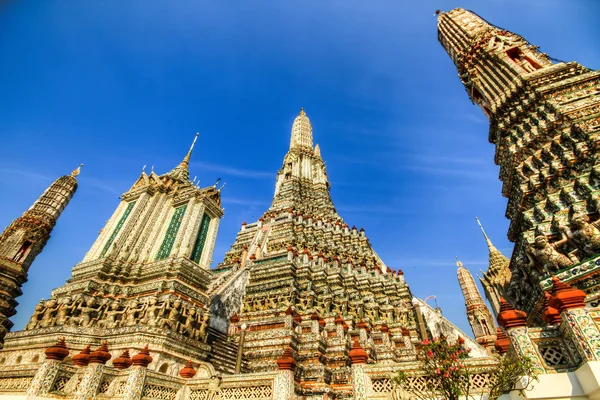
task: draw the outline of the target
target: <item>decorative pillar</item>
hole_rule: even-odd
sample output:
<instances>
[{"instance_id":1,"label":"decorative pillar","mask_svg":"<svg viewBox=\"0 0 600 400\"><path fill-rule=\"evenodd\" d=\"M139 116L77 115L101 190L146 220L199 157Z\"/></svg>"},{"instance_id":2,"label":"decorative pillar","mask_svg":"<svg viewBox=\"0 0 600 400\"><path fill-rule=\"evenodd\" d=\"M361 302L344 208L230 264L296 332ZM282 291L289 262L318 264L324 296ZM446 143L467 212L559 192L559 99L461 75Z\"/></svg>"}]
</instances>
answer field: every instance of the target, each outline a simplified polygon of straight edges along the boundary
<instances>
[{"instance_id":1,"label":"decorative pillar","mask_svg":"<svg viewBox=\"0 0 600 400\"><path fill-rule=\"evenodd\" d=\"M355 340L351 349L348 354L352 364L351 371L352 369L352 376L353 396L354 400L368 400L368 395L372 392L371 381L364 371L364 366L368 358L367 352L361 347L359 343Z\"/></svg>"},{"instance_id":2,"label":"decorative pillar","mask_svg":"<svg viewBox=\"0 0 600 400\"><path fill-rule=\"evenodd\" d=\"M577 348L584 360L591 361L596 361L600 360L600 330L586 308L585 302L586 294L584 291L577 289L566 283L561 282L557 277L552 278L553 284L552 293L548 301L548 305L558 310L560 314L561 321L561 327Z\"/></svg>"},{"instance_id":3,"label":"decorative pillar","mask_svg":"<svg viewBox=\"0 0 600 400\"><path fill-rule=\"evenodd\" d=\"M296 366L296 362L293 356L293 352L291 348L287 347L281 357L276 361L279 367L279 371L274 380L273 393L273 400L288 400L293 398L294 392L294 373Z\"/></svg>"},{"instance_id":4,"label":"decorative pillar","mask_svg":"<svg viewBox=\"0 0 600 400\"><path fill-rule=\"evenodd\" d=\"M140 400L142 397L148 365L152 362L152 358L149 353L148 344L140 352L131 359L133 365L131 368L123 393L122 400Z\"/></svg>"},{"instance_id":5,"label":"decorative pillar","mask_svg":"<svg viewBox=\"0 0 600 400\"><path fill-rule=\"evenodd\" d=\"M104 365L111 357L110 353L108 351L107 342L105 341L98 349L90 353L88 357L89 363L85 370L81 381L74 398L76 400L87 400L95 398L102 380Z\"/></svg>"},{"instance_id":6,"label":"decorative pillar","mask_svg":"<svg viewBox=\"0 0 600 400\"><path fill-rule=\"evenodd\" d=\"M521 357L531 359L534 371L539 374L544 374L545 370L536 350L536 348L528 334L527 321L527 314L523 311L514 309L504 298L500 298L500 312L497 318L498 324L503 327L507 334L517 355Z\"/></svg>"},{"instance_id":7,"label":"decorative pillar","mask_svg":"<svg viewBox=\"0 0 600 400\"><path fill-rule=\"evenodd\" d=\"M68 356L69 352L66 346L64 337L62 337L56 344L45 351L46 356L45 360L36 373L27 391L27 396L42 396L47 394L51 389L55 381L62 361Z\"/></svg>"}]
</instances>

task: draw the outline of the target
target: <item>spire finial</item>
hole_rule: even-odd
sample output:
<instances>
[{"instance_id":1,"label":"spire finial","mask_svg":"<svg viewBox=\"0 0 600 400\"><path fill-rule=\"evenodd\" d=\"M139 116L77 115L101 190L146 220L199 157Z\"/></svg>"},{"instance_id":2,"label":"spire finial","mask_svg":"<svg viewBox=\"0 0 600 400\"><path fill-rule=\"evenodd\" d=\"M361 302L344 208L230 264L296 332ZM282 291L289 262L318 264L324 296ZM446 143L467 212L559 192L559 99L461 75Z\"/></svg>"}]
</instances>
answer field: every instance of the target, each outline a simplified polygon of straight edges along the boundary
<instances>
[{"instance_id":1,"label":"spire finial","mask_svg":"<svg viewBox=\"0 0 600 400\"><path fill-rule=\"evenodd\" d=\"M456 263L457 267L461 268L462 266L463 268L463 263L460 261L458 256L454 256L456 257Z\"/></svg>"},{"instance_id":2,"label":"spire finial","mask_svg":"<svg viewBox=\"0 0 600 400\"><path fill-rule=\"evenodd\" d=\"M190 158L196 143L197 139L199 135L199 132L196 133L191 146L188 152L184 158L183 162L189 164Z\"/></svg>"},{"instance_id":3,"label":"spire finial","mask_svg":"<svg viewBox=\"0 0 600 400\"><path fill-rule=\"evenodd\" d=\"M189 180L189 162L195 145L199 135L198 131L195 136L191 146L184 158L179 165L165 175L170 176L181 181L185 181Z\"/></svg>"},{"instance_id":4,"label":"spire finial","mask_svg":"<svg viewBox=\"0 0 600 400\"><path fill-rule=\"evenodd\" d=\"M476 216L475 218L483 234L489 249L490 249L491 252L491 249L494 247L491 241L487 235L478 217Z\"/></svg>"},{"instance_id":5,"label":"spire finial","mask_svg":"<svg viewBox=\"0 0 600 400\"><path fill-rule=\"evenodd\" d=\"M306 114L303 107L301 107L301 109L299 115L306 115Z\"/></svg>"},{"instance_id":6,"label":"spire finial","mask_svg":"<svg viewBox=\"0 0 600 400\"><path fill-rule=\"evenodd\" d=\"M71 176L74 177L78 176L79 175L81 171L81 167L85 165L82 162L76 169L71 172Z\"/></svg>"}]
</instances>

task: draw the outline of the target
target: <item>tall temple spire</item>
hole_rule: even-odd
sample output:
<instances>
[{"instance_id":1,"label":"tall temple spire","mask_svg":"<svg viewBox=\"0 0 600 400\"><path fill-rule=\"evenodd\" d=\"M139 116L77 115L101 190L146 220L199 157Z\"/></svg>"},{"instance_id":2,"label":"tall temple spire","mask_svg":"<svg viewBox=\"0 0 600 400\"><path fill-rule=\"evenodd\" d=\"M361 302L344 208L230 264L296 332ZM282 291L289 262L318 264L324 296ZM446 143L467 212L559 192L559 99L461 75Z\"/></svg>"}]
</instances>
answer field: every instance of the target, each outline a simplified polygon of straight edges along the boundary
<instances>
[{"instance_id":1,"label":"tall temple spire","mask_svg":"<svg viewBox=\"0 0 600 400\"><path fill-rule=\"evenodd\" d=\"M495 26L472 11L457 8L438 15L438 40L454 63L461 81L471 101L480 107L489 120L488 140L495 145L494 161L499 167L503 195L508 198L505 216L510 220L507 238L515 244L508 270L506 258L490 247L490 263L499 263L501 267L492 264L486 274L498 289L507 288L507 297L516 307L526 312L531 323L543 320L539 314L544 300L543 291L530 289L541 286L547 288L549 283L544 275L576 267L583 260L600 256L599 234L597 229L598 215L597 183L600 172L596 148L591 139L597 135L598 123L595 110L600 106L600 74L575 62L562 62L552 58L518 34ZM600 283L585 286L589 301L597 299ZM571 283L589 278L597 272L587 271L585 275L571 278ZM511 279L509 289L496 279Z\"/></svg>"},{"instance_id":2,"label":"tall temple spire","mask_svg":"<svg viewBox=\"0 0 600 400\"><path fill-rule=\"evenodd\" d=\"M457 274L459 283L465 302L468 319L473 331L476 341L484 347L491 354L493 350L493 345L496 339L495 332L496 331L493 317L485 304L477 287L471 272L464 267L462 262L456 256L457 262Z\"/></svg>"},{"instance_id":3,"label":"tall temple spire","mask_svg":"<svg viewBox=\"0 0 600 400\"><path fill-rule=\"evenodd\" d=\"M13 325L8 319L15 314L17 303L14 299L21 295L21 285L27 281L28 269L36 257L43 249L57 220L77 189L77 181L74 177L78 175L80 169L78 167L73 173L60 177L49 186L46 190L23 215L12 222L0 236L0 285L2 289L0 293L0 347L2 347L4 336Z\"/></svg>"},{"instance_id":4,"label":"tall temple spire","mask_svg":"<svg viewBox=\"0 0 600 400\"><path fill-rule=\"evenodd\" d=\"M198 137L200 132L197 132L194 138L191 146L187 153L179 165L169 172L165 174L178 180L183 181L189 181L189 164L192 153Z\"/></svg>"},{"instance_id":5,"label":"tall temple spire","mask_svg":"<svg viewBox=\"0 0 600 400\"><path fill-rule=\"evenodd\" d=\"M332 211L334 207L329 194L329 186L325 165L318 145L313 148L312 125L303 108L294 120L291 131L290 148L284 158L283 165L278 174L276 182L274 199L270 211L282 208L286 209L293 208L298 211L308 211L312 214L319 214Z\"/></svg>"},{"instance_id":6,"label":"tall temple spire","mask_svg":"<svg viewBox=\"0 0 600 400\"><path fill-rule=\"evenodd\" d=\"M372 248L363 229L349 228L333 206L325 166L318 147L313 148L312 125L302 109L293 123L290 147L277 174L275 193L271 206L255 222L243 223L235 241L216 270L221 274L230 271L240 277L235 290L224 291L212 305L213 321L224 329L239 335L241 325L246 324L248 330L260 330L263 337L280 338L267 344L255 337L244 340L243 354L247 357L248 367L252 372L276 370L278 360L286 346L295 347L298 342L303 346L298 352L298 365L305 371L303 377L313 397L326 398L348 383L345 362L350 337L342 328L349 325L353 333L369 339L365 343L365 351L377 355L379 360L398 360L412 353L418 337L416 318L422 318L421 310L413 307L411 293L402 273L392 273ZM374 345L369 332L388 332L391 337L403 338L405 344L401 349L389 342ZM286 325L287 318L314 323L312 332ZM326 324L338 326L335 338L330 334L323 340Z\"/></svg>"}]
</instances>

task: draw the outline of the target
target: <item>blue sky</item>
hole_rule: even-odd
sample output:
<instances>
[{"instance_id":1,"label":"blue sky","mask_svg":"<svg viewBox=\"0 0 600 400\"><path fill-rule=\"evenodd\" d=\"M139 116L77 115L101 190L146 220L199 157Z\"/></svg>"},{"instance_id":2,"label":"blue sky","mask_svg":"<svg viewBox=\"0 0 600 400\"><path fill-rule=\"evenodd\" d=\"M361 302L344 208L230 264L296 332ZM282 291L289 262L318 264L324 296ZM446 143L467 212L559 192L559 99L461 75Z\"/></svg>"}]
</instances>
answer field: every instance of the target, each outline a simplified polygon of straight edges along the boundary
<instances>
[{"instance_id":1,"label":"blue sky","mask_svg":"<svg viewBox=\"0 0 600 400\"><path fill-rule=\"evenodd\" d=\"M148 1L73 1L26 1L5 3L0 18L0 186L0 227L19 216L55 178L84 163L79 189L54 230L51 241L33 265L15 318L15 330L23 327L37 302L69 278L71 268L80 261L117 205L119 195L130 187L145 164L162 174L178 164L197 130L201 133L190 170L207 186L220 177L228 183L222 194L225 210L214 255L216 265L233 241L242 221L256 220L271 202L276 174L288 146L292 121L301 107L305 107L327 165L334 203L348 224L364 227L374 248L390 267L403 269L414 296L435 295L446 316L470 333L456 276L455 255L474 273L487 266L487 248L473 216L478 215L497 247L509 257L512 247L506 238L505 199L501 196L498 169L493 163L493 146L488 143L488 124L482 112L470 103L451 61L437 41L435 9L448 10L458 6L472 9L494 24L519 33L555 58L577 61L593 69L600 68L598 15L600 0L488 0L399 2L395 1Z\"/></svg>"}]
</instances>

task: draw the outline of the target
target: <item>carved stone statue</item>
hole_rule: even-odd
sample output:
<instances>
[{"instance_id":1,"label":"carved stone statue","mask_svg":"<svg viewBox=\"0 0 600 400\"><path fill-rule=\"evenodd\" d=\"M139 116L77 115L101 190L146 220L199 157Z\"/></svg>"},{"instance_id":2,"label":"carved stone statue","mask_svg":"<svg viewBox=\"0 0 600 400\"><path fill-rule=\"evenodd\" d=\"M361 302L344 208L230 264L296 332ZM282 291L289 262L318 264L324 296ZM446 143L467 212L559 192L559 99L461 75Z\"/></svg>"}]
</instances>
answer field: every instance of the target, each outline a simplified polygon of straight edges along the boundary
<instances>
[{"instance_id":1,"label":"carved stone statue","mask_svg":"<svg viewBox=\"0 0 600 400\"><path fill-rule=\"evenodd\" d=\"M585 214L574 214L571 219L571 225L573 229L563 228L568 237L573 240L586 255L591 256L598 254L600 251L600 230L590 223L589 223Z\"/></svg>"},{"instance_id":2,"label":"carved stone statue","mask_svg":"<svg viewBox=\"0 0 600 400\"><path fill-rule=\"evenodd\" d=\"M27 325L25 326L25 330L32 330L38 328L40 324L40 320L43 315L45 310L43 301L40 301L36 306L34 311Z\"/></svg>"},{"instance_id":3,"label":"carved stone statue","mask_svg":"<svg viewBox=\"0 0 600 400\"><path fill-rule=\"evenodd\" d=\"M181 307L182 303L178 298L174 301L173 305L167 304L166 308L168 308L169 312L167 318L163 320L162 327L164 329L169 329L177 332L180 324L179 320L181 315ZM169 300L166 301L169 302Z\"/></svg>"},{"instance_id":4,"label":"carved stone statue","mask_svg":"<svg viewBox=\"0 0 600 400\"><path fill-rule=\"evenodd\" d=\"M191 338L193 337L196 330L195 326L197 322L197 313L195 307L190 307L185 315L185 322L181 325L180 330L181 328L181 334L185 334Z\"/></svg>"},{"instance_id":5,"label":"carved stone statue","mask_svg":"<svg viewBox=\"0 0 600 400\"><path fill-rule=\"evenodd\" d=\"M547 273L554 272L573 265L573 261L565 255L559 252L556 248L568 241L566 235L560 240L555 243L551 244L545 235L540 235L535 238L533 245L528 246L527 251L527 255L530 267L536 267L536 265L540 265L543 271Z\"/></svg>"},{"instance_id":6,"label":"carved stone statue","mask_svg":"<svg viewBox=\"0 0 600 400\"><path fill-rule=\"evenodd\" d=\"M196 339L201 341L206 344L208 334L208 330L210 317L210 312L206 311L202 317L202 321L200 325L200 327L197 334L198 335Z\"/></svg>"},{"instance_id":7,"label":"carved stone statue","mask_svg":"<svg viewBox=\"0 0 600 400\"><path fill-rule=\"evenodd\" d=\"M146 310L143 316L139 322L147 326L152 327L160 326L162 322L162 318L161 316L168 302L165 302L162 306L158 305L158 297L150 297Z\"/></svg>"},{"instance_id":8,"label":"carved stone statue","mask_svg":"<svg viewBox=\"0 0 600 400\"><path fill-rule=\"evenodd\" d=\"M98 310L94 307L96 304L96 300L93 296L83 301L81 308L81 315L79 321L79 326L84 327L91 327L99 318L98 314L94 319L93 315Z\"/></svg>"},{"instance_id":9,"label":"carved stone statue","mask_svg":"<svg viewBox=\"0 0 600 400\"><path fill-rule=\"evenodd\" d=\"M55 299L49 299L45 304L45 311L40 321L40 326L44 328L48 327L53 326L54 320L54 313L57 309L58 308L57 303Z\"/></svg>"},{"instance_id":10,"label":"carved stone statue","mask_svg":"<svg viewBox=\"0 0 600 400\"><path fill-rule=\"evenodd\" d=\"M59 302L57 306L57 311L55 319L55 325L60 326L67 325L70 321L73 310L78 306L75 301L68 297L66 297L63 302Z\"/></svg>"},{"instance_id":11,"label":"carved stone statue","mask_svg":"<svg viewBox=\"0 0 600 400\"><path fill-rule=\"evenodd\" d=\"M125 310L119 311L120 304L116 299L109 304L107 304L104 312L103 317L98 323L99 327L111 329L117 327L119 319L119 316L125 313Z\"/></svg>"},{"instance_id":12,"label":"carved stone statue","mask_svg":"<svg viewBox=\"0 0 600 400\"><path fill-rule=\"evenodd\" d=\"M136 326L139 320L138 315L142 315L148 305L148 302L140 307L139 299L134 299L127 309L126 308L124 319L125 317L125 326Z\"/></svg>"}]
</instances>

